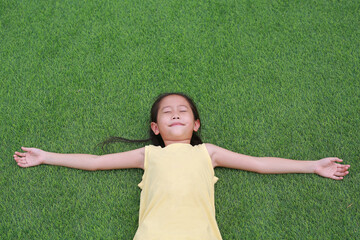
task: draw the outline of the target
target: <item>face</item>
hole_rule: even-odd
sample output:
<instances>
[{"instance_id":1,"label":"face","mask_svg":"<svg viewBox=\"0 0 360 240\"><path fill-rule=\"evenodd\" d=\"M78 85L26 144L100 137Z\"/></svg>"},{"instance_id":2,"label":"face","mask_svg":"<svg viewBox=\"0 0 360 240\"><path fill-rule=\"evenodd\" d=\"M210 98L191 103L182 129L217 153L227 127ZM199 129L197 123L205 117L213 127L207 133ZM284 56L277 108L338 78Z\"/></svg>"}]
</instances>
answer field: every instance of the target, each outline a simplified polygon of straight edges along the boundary
<instances>
[{"instance_id":1,"label":"face","mask_svg":"<svg viewBox=\"0 0 360 240\"><path fill-rule=\"evenodd\" d=\"M151 127L153 131L156 135L160 134L166 146L172 143L180 142L185 143L190 143L193 132L198 130L200 126L200 121L194 119L194 115L190 106L188 102L184 97L177 95L169 95L161 100L159 105L159 109L157 115L157 122L152 122Z\"/></svg>"}]
</instances>

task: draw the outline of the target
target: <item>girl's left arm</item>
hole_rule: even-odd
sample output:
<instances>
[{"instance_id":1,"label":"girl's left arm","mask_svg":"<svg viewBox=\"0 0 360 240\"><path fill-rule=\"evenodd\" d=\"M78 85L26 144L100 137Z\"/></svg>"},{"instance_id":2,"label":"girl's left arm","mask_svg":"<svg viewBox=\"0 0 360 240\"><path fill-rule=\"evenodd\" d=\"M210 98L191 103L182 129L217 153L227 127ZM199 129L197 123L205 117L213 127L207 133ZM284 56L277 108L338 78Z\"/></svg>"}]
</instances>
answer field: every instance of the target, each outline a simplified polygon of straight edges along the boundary
<instances>
[{"instance_id":1,"label":"girl's left arm","mask_svg":"<svg viewBox=\"0 0 360 240\"><path fill-rule=\"evenodd\" d=\"M326 158L315 161L303 161L272 157L255 157L236 153L212 144L206 144L207 149L212 160L213 167L224 167L245 170L265 174L299 173L315 173L321 176L337 180L340 180L349 173L350 165L343 165L338 163L344 161L335 157Z\"/></svg>"}]
</instances>

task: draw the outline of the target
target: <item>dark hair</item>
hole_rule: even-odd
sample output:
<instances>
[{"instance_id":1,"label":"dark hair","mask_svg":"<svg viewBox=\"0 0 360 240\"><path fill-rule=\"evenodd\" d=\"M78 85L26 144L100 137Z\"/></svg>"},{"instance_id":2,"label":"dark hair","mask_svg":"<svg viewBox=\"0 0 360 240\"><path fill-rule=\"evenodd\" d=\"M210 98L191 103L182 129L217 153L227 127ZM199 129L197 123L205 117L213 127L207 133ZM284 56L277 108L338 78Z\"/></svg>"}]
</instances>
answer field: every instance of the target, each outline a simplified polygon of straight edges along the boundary
<instances>
[{"instance_id":1,"label":"dark hair","mask_svg":"<svg viewBox=\"0 0 360 240\"><path fill-rule=\"evenodd\" d=\"M182 93L172 92L174 93L164 93L158 96L152 106L150 116L150 122L157 122L157 117L160 105L161 100L168 96L172 95L176 95L181 96L185 98L189 104L192 110L194 116L194 120L199 120L201 123L199 113L193 100L188 96ZM119 137L111 137L99 144L103 147L108 144L117 142L140 143L151 142L152 145L158 146L165 147L164 142L160 134L155 135L150 126L149 133L149 138L147 139L132 140L130 139ZM191 139L190 144L194 146L203 143L200 137L200 132L201 124L197 132L193 131L193 134Z\"/></svg>"}]
</instances>

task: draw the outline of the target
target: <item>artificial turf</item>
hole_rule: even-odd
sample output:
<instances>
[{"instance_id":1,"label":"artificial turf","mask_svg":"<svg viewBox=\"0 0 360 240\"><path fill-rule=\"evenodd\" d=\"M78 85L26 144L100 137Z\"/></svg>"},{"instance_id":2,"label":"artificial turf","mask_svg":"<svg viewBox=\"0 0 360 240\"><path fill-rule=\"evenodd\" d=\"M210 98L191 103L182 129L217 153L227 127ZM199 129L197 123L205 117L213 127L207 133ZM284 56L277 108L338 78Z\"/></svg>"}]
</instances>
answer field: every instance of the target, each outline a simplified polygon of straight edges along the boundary
<instances>
[{"instance_id":1,"label":"artificial turf","mask_svg":"<svg viewBox=\"0 0 360 240\"><path fill-rule=\"evenodd\" d=\"M273 156L296 159L316 159L336 155L352 166L350 175L341 182L305 174L264 175L229 169L215 169L216 174L220 179L216 185L215 197L217 220L224 239L357 239L360 233L359 194L360 119L360 3L356 1L224 1L175 1L171 0L129 1L2 1L0 3L0 190L0 235L2 239L132 239L137 227L140 189L136 186L141 181L142 171L136 169L92 172L49 166L22 169L16 166L11 155L22 146L35 147L54 152L104 154L97 144L112 135L136 139L148 136L150 106L157 95L164 92L180 91L192 96L200 110L203 140L244 154L256 156ZM117 152L138 148L140 144L114 144L106 151Z\"/></svg>"}]
</instances>

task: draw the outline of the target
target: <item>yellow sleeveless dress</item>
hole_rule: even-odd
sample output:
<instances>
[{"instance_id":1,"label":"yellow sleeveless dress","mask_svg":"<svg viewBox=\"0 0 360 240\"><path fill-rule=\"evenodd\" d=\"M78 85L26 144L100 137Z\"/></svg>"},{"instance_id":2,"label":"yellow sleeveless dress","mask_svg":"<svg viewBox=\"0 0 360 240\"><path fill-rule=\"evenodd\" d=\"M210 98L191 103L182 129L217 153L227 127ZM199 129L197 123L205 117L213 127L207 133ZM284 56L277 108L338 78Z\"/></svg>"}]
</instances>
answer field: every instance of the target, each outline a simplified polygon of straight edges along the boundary
<instances>
[{"instance_id":1,"label":"yellow sleeveless dress","mask_svg":"<svg viewBox=\"0 0 360 240\"><path fill-rule=\"evenodd\" d=\"M217 180L215 176L210 157L204 144L193 146L189 144L175 143L162 148L158 146L149 145L145 147L145 152L144 167L145 171L139 186L142 189L140 202L139 225L138 229L133 240L217 240L222 239L218 227L215 217L214 192L214 185Z\"/></svg>"}]
</instances>

